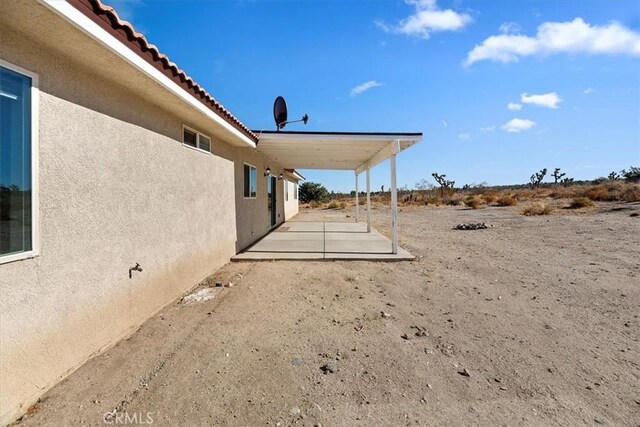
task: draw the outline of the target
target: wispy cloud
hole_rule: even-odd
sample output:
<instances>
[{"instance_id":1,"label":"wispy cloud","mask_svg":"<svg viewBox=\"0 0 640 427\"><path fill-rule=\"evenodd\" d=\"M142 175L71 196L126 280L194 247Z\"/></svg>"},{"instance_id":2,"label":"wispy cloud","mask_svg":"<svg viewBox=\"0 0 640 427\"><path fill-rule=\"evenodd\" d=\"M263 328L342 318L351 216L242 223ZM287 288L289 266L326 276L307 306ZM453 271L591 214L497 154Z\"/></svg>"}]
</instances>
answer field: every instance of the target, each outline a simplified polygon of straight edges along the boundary
<instances>
[{"instance_id":1,"label":"wispy cloud","mask_svg":"<svg viewBox=\"0 0 640 427\"><path fill-rule=\"evenodd\" d=\"M490 125L492 126L488 126L482 127L480 129L481 131L486 132L494 131L496 127L495 125Z\"/></svg>"},{"instance_id":2,"label":"wispy cloud","mask_svg":"<svg viewBox=\"0 0 640 427\"><path fill-rule=\"evenodd\" d=\"M507 108L510 110L520 110L522 109L522 105L517 103L510 102L509 104L508 102Z\"/></svg>"},{"instance_id":3,"label":"wispy cloud","mask_svg":"<svg viewBox=\"0 0 640 427\"><path fill-rule=\"evenodd\" d=\"M594 90L596 89L594 89L590 87L586 88L583 92L583 94L590 94L596 91Z\"/></svg>"},{"instance_id":4,"label":"wispy cloud","mask_svg":"<svg viewBox=\"0 0 640 427\"><path fill-rule=\"evenodd\" d=\"M625 54L635 56L640 56L640 34L616 22L601 26L588 24L583 19L578 17L572 21L562 22L546 22L540 25L535 36L506 33L489 37L480 44L475 46L468 54L465 62L467 66L479 61L488 60L505 63L516 62L522 57L547 55L563 53L604 54Z\"/></svg>"},{"instance_id":5,"label":"wispy cloud","mask_svg":"<svg viewBox=\"0 0 640 427\"><path fill-rule=\"evenodd\" d=\"M521 31L521 27L517 23L511 22L506 22L502 24L501 24L499 28L500 33L505 34L513 34L520 33Z\"/></svg>"},{"instance_id":6,"label":"wispy cloud","mask_svg":"<svg viewBox=\"0 0 640 427\"><path fill-rule=\"evenodd\" d=\"M404 34L410 36L425 39L429 39L432 33L444 31L455 31L463 28L473 20L471 16L467 14L457 12L451 9L440 9L437 4L437 0L405 0L405 3L414 6L414 12L394 26L383 21L375 21L374 23L385 32Z\"/></svg>"},{"instance_id":7,"label":"wispy cloud","mask_svg":"<svg viewBox=\"0 0 640 427\"><path fill-rule=\"evenodd\" d=\"M518 133L525 130L529 130L537 124L533 120L515 118L501 126L501 129L511 133Z\"/></svg>"},{"instance_id":8,"label":"wispy cloud","mask_svg":"<svg viewBox=\"0 0 640 427\"><path fill-rule=\"evenodd\" d=\"M442 123L444 127L448 127L448 121L443 119L442 118Z\"/></svg>"},{"instance_id":9,"label":"wispy cloud","mask_svg":"<svg viewBox=\"0 0 640 427\"><path fill-rule=\"evenodd\" d=\"M365 82L353 88L350 93L350 97L354 97L359 95L371 89L382 85L381 83L375 80L371 80L366 82Z\"/></svg>"},{"instance_id":10,"label":"wispy cloud","mask_svg":"<svg viewBox=\"0 0 640 427\"><path fill-rule=\"evenodd\" d=\"M459 139L464 140L469 140L471 137L472 136L468 133L460 133L458 136Z\"/></svg>"},{"instance_id":11,"label":"wispy cloud","mask_svg":"<svg viewBox=\"0 0 640 427\"><path fill-rule=\"evenodd\" d=\"M562 100L555 91L550 93L543 94L537 95L530 95L526 93L521 93L521 102L525 104L530 104L553 109L557 109L559 104Z\"/></svg>"}]
</instances>

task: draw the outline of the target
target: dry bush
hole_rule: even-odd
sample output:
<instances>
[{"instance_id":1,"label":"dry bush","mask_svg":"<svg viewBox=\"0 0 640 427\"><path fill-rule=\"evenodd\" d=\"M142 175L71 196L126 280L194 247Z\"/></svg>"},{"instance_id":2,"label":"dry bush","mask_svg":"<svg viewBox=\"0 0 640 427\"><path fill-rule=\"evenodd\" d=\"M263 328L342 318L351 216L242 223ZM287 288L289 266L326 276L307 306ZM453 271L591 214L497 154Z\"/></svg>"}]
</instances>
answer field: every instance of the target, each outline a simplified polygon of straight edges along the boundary
<instances>
[{"instance_id":1,"label":"dry bush","mask_svg":"<svg viewBox=\"0 0 640 427\"><path fill-rule=\"evenodd\" d=\"M477 197L474 196L470 196L466 198L464 202L466 206L470 207L473 209L478 209L482 207L483 203L481 199Z\"/></svg>"},{"instance_id":2,"label":"dry bush","mask_svg":"<svg viewBox=\"0 0 640 427\"><path fill-rule=\"evenodd\" d=\"M584 191L583 196L594 201L606 201L611 200L614 196L611 191L611 188L608 189L605 185L599 185L589 188Z\"/></svg>"},{"instance_id":3,"label":"dry bush","mask_svg":"<svg viewBox=\"0 0 640 427\"><path fill-rule=\"evenodd\" d=\"M586 197L574 197L569 206L570 209L576 209L594 206L594 202L590 199Z\"/></svg>"},{"instance_id":4,"label":"dry bush","mask_svg":"<svg viewBox=\"0 0 640 427\"><path fill-rule=\"evenodd\" d=\"M484 199L485 203L489 204L492 203L497 200L498 196L494 193L485 193L487 194L483 194L482 197Z\"/></svg>"},{"instance_id":5,"label":"dry bush","mask_svg":"<svg viewBox=\"0 0 640 427\"><path fill-rule=\"evenodd\" d=\"M621 199L626 202L640 202L640 185L636 184L629 184L622 192Z\"/></svg>"},{"instance_id":6,"label":"dry bush","mask_svg":"<svg viewBox=\"0 0 640 427\"><path fill-rule=\"evenodd\" d=\"M517 204L518 202L515 198L510 195L506 194L507 195L502 195L496 199L496 204L498 206L504 207L509 206L513 206Z\"/></svg>"},{"instance_id":7,"label":"dry bush","mask_svg":"<svg viewBox=\"0 0 640 427\"><path fill-rule=\"evenodd\" d=\"M457 206L461 204L462 204L462 200L459 199L454 197L448 197L450 198L446 198L442 201L443 203L444 204L450 206Z\"/></svg>"},{"instance_id":8,"label":"dry bush","mask_svg":"<svg viewBox=\"0 0 640 427\"><path fill-rule=\"evenodd\" d=\"M331 201L330 201L326 208L329 209L336 209L340 207L339 203L337 201L333 200Z\"/></svg>"},{"instance_id":9,"label":"dry bush","mask_svg":"<svg viewBox=\"0 0 640 427\"><path fill-rule=\"evenodd\" d=\"M348 206L347 205L343 200L342 202L340 202L339 207L340 209L344 209Z\"/></svg>"},{"instance_id":10,"label":"dry bush","mask_svg":"<svg viewBox=\"0 0 640 427\"><path fill-rule=\"evenodd\" d=\"M366 196L362 196L364 197L359 197L358 202L359 205L365 205L366 203Z\"/></svg>"},{"instance_id":11,"label":"dry bush","mask_svg":"<svg viewBox=\"0 0 640 427\"><path fill-rule=\"evenodd\" d=\"M550 215L553 211L553 207L544 202L535 202L524 208L522 214L526 216L543 215Z\"/></svg>"},{"instance_id":12,"label":"dry bush","mask_svg":"<svg viewBox=\"0 0 640 427\"><path fill-rule=\"evenodd\" d=\"M431 204L437 206L441 205L442 203L442 199L438 196L430 196L425 198L425 204Z\"/></svg>"},{"instance_id":13,"label":"dry bush","mask_svg":"<svg viewBox=\"0 0 640 427\"><path fill-rule=\"evenodd\" d=\"M578 189L571 187L562 187L556 186L553 190L549 195L549 197L556 199L566 199L574 197L576 197L576 190Z\"/></svg>"},{"instance_id":14,"label":"dry bush","mask_svg":"<svg viewBox=\"0 0 640 427\"><path fill-rule=\"evenodd\" d=\"M322 206L322 203L317 201L313 201L309 203L309 206L312 208L318 208Z\"/></svg>"}]
</instances>

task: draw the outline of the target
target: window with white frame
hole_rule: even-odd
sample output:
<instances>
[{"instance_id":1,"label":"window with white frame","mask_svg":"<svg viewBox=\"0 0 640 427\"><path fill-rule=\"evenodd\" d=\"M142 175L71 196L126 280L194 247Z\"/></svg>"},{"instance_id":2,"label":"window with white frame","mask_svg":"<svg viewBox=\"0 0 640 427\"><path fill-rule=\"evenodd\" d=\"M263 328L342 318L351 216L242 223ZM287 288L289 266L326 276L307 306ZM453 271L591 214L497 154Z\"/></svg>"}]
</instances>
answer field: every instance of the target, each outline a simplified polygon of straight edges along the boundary
<instances>
[{"instance_id":1,"label":"window with white frame","mask_svg":"<svg viewBox=\"0 0 640 427\"><path fill-rule=\"evenodd\" d=\"M0 60L0 262L7 262L35 255L37 251L37 192L35 175L37 164L37 76Z\"/></svg>"},{"instance_id":2,"label":"window with white frame","mask_svg":"<svg viewBox=\"0 0 640 427\"><path fill-rule=\"evenodd\" d=\"M200 133L190 128L183 126L183 143L188 146L207 152L211 152L211 139L207 136Z\"/></svg>"},{"instance_id":3,"label":"window with white frame","mask_svg":"<svg viewBox=\"0 0 640 427\"><path fill-rule=\"evenodd\" d=\"M253 166L245 163L243 168L244 182L244 198L256 198L257 192L257 169Z\"/></svg>"}]
</instances>

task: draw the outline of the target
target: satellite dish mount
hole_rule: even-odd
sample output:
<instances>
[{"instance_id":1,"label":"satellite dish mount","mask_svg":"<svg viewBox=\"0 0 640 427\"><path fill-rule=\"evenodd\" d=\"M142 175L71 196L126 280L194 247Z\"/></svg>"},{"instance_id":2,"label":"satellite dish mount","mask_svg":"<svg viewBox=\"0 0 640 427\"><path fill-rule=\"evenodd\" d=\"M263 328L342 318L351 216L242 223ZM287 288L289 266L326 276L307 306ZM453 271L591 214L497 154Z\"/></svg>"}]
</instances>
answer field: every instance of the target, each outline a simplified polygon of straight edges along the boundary
<instances>
[{"instance_id":1,"label":"satellite dish mount","mask_svg":"<svg viewBox=\"0 0 640 427\"><path fill-rule=\"evenodd\" d=\"M275 100L273 110L274 120L277 127L277 132L284 128L286 124L298 122L302 122L306 125L309 118L307 114L306 114L299 120L288 121L288 112L286 102L282 96L278 96Z\"/></svg>"}]
</instances>

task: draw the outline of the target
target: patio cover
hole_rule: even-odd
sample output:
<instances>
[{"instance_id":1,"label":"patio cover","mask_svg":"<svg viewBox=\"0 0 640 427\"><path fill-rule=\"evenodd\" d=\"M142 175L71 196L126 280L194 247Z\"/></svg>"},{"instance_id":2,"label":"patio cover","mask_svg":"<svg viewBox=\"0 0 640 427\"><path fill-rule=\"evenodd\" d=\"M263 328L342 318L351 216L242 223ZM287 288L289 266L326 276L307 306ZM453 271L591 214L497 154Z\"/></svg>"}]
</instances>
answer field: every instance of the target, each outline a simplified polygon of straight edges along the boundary
<instances>
[{"instance_id":1,"label":"patio cover","mask_svg":"<svg viewBox=\"0 0 640 427\"><path fill-rule=\"evenodd\" d=\"M299 132L277 131L254 131L258 136L257 150L278 163L287 169L310 169L353 170L355 175L355 222L359 223L359 200L358 177L362 172L366 172L367 232L371 234L370 169L387 159L390 159L391 179L390 191L391 195L392 233L392 254L398 254L397 206L396 155L422 140L422 133L385 133L363 132Z\"/></svg>"},{"instance_id":2,"label":"patio cover","mask_svg":"<svg viewBox=\"0 0 640 427\"><path fill-rule=\"evenodd\" d=\"M259 140L257 146L258 151L287 168L296 169L310 169L353 170L359 173L372 168L378 164L405 149L421 141L422 133L327 132L254 131L258 136ZM398 148L394 154L394 145L397 141Z\"/></svg>"}]
</instances>

